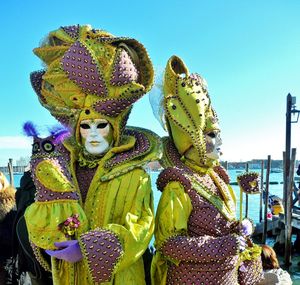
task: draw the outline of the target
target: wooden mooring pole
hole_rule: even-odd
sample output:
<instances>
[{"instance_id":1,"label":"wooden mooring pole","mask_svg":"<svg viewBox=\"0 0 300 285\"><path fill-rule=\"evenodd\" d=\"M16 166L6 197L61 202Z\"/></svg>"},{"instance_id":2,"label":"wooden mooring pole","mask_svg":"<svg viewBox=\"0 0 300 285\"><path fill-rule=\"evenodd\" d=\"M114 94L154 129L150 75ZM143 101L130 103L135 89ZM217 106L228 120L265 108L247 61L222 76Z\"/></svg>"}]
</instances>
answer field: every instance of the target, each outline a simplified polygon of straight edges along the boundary
<instances>
[{"instance_id":1,"label":"wooden mooring pole","mask_svg":"<svg viewBox=\"0 0 300 285\"><path fill-rule=\"evenodd\" d=\"M260 196L260 204L259 221L261 224L262 220L262 215L263 199L263 195L264 179L264 160L262 160L261 163L261 178L260 183L261 183L260 187L261 191Z\"/></svg>"},{"instance_id":2,"label":"wooden mooring pole","mask_svg":"<svg viewBox=\"0 0 300 285\"><path fill-rule=\"evenodd\" d=\"M264 244L266 243L267 231L268 220L267 217L268 209L269 191L269 180L271 164L271 155L268 155L267 161L267 165L266 182L265 192L264 207L264 223L262 239L262 244Z\"/></svg>"},{"instance_id":3,"label":"wooden mooring pole","mask_svg":"<svg viewBox=\"0 0 300 285\"><path fill-rule=\"evenodd\" d=\"M287 185L286 202L285 223L285 256L284 258L286 267L291 265L291 249L292 223L292 205L293 195L294 173L296 154L296 149L292 147L292 152L289 171L287 178Z\"/></svg>"},{"instance_id":4,"label":"wooden mooring pole","mask_svg":"<svg viewBox=\"0 0 300 285\"><path fill-rule=\"evenodd\" d=\"M285 174L284 185L283 197L284 205L284 211L285 233L285 255L284 259L286 267L289 267L291 263L291 228L290 224L291 212L290 214L291 208L291 204L289 195L291 190L291 173L293 170L293 168L291 172L291 119L292 106L294 105L295 101L291 94L288 94L286 100L286 122L285 145L285 150L284 163L285 161L284 170L284 176Z\"/></svg>"},{"instance_id":5,"label":"wooden mooring pole","mask_svg":"<svg viewBox=\"0 0 300 285\"><path fill-rule=\"evenodd\" d=\"M13 159L11 158L9 158L8 166L8 170L10 178L10 184L13 188L14 187L14 183L13 168Z\"/></svg>"},{"instance_id":6,"label":"wooden mooring pole","mask_svg":"<svg viewBox=\"0 0 300 285\"><path fill-rule=\"evenodd\" d=\"M248 195L246 192L246 198L245 205L246 203L245 208L245 217L248 218L248 213L249 209L248 204L249 203L248 200ZM249 163L246 163L246 172L249 172Z\"/></svg>"}]
</instances>

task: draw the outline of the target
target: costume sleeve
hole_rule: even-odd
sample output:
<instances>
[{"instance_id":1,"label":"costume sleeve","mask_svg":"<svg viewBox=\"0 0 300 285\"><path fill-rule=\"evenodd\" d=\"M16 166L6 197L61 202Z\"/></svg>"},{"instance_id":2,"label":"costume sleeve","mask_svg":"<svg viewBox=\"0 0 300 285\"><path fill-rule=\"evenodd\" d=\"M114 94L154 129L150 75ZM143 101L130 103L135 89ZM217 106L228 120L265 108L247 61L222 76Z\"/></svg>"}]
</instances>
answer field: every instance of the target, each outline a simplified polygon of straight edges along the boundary
<instances>
[{"instance_id":1,"label":"costume sleeve","mask_svg":"<svg viewBox=\"0 0 300 285\"><path fill-rule=\"evenodd\" d=\"M77 235L87 230L87 220L84 212L77 200L56 200L58 201L39 202L35 202L25 209L25 217L29 238L34 254L39 262L46 270L50 271L50 266L44 257L43 250L48 249L55 250L54 242L59 242L68 240L64 233L58 228L58 225L65 221L74 214L78 214L80 222Z\"/></svg>"},{"instance_id":2,"label":"costume sleeve","mask_svg":"<svg viewBox=\"0 0 300 285\"><path fill-rule=\"evenodd\" d=\"M173 181L167 184L163 191L158 210L156 220L156 228L155 232L156 240L156 246L161 253L167 258L176 263L181 261L202 262L212 261L217 259L219 260L237 254L238 245L238 241L236 237L232 235L228 235L220 237L214 237L206 235L197 237L191 237L187 236L187 222L192 209L192 205L189 197L184 190L183 186L178 182Z\"/></svg>"},{"instance_id":3,"label":"costume sleeve","mask_svg":"<svg viewBox=\"0 0 300 285\"><path fill-rule=\"evenodd\" d=\"M103 228L94 230L81 235L80 240L80 245L94 282L106 282L110 281L113 275L119 271L124 270L138 260L142 256L148 245L153 234L154 228L153 201L150 178L143 169L133 170L129 182L125 183L128 186L119 190L128 197L116 203L116 207L120 207L126 209L130 209L122 214L124 218L122 224L110 223Z\"/></svg>"}]
</instances>

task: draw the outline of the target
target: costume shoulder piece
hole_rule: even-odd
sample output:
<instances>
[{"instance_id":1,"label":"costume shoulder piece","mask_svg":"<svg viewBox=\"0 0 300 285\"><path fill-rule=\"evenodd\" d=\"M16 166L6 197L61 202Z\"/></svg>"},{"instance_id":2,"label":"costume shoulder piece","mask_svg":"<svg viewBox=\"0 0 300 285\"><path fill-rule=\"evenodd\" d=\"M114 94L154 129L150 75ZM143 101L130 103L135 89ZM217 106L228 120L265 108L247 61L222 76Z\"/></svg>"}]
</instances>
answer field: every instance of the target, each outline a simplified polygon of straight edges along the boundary
<instances>
[{"instance_id":1,"label":"costume shoulder piece","mask_svg":"<svg viewBox=\"0 0 300 285\"><path fill-rule=\"evenodd\" d=\"M149 130L141 128L135 127L127 127L124 132L124 139L133 139L134 144L131 148L121 152L116 153L113 157L108 160L107 161L104 166L109 172L108 174L103 176L101 179L103 181L109 180L113 178L129 171L135 168L144 166L151 161L160 160L162 153L161 139L155 133Z\"/></svg>"},{"instance_id":2,"label":"costume shoulder piece","mask_svg":"<svg viewBox=\"0 0 300 285\"><path fill-rule=\"evenodd\" d=\"M161 191L163 191L167 184L170 182L176 181L182 184L186 192L187 191L192 188L192 185L190 179L185 175L183 170L175 167L170 167L165 169L160 173L156 182L157 184L157 188Z\"/></svg>"},{"instance_id":3,"label":"costume shoulder piece","mask_svg":"<svg viewBox=\"0 0 300 285\"><path fill-rule=\"evenodd\" d=\"M223 181L227 184L231 183L230 182L230 178L227 172L224 167L220 166L222 165L218 165L213 168L213 169Z\"/></svg>"}]
</instances>

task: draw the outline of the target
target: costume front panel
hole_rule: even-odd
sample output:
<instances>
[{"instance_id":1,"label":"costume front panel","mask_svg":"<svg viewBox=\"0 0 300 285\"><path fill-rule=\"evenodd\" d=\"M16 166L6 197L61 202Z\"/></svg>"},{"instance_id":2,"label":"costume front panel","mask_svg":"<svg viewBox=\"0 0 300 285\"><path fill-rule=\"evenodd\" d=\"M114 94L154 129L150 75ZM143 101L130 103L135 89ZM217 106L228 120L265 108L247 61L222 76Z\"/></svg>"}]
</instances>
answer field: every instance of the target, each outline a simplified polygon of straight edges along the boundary
<instances>
[{"instance_id":1,"label":"costume front panel","mask_svg":"<svg viewBox=\"0 0 300 285\"><path fill-rule=\"evenodd\" d=\"M151 159L156 159L156 153L153 148L143 158L127 160L126 163L115 165L111 168L104 167L114 157L114 153L109 153L100 160L95 171L87 171L87 176L92 175L93 177L86 177L90 182L84 204L81 193L75 191L77 195L67 199L65 191L59 193L46 187L44 182L40 184L36 202L29 207L26 212L26 218L30 239L41 262L46 268L51 269L42 259L41 249L55 249L53 242L66 240L65 236L56 226L74 214L79 214L80 225L73 238L78 239L84 256L83 260L74 264L52 258L52 272L55 284L145 284L142 255L149 243L154 229L153 200L150 180L149 176L141 166ZM73 185L73 189L78 189L78 183L75 178L78 167L76 150L69 145L65 145L70 152L70 159L64 159L70 163L64 168L71 173L69 177L73 178L69 183ZM38 197L44 191L48 191L46 196ZM56 199L40 199L52 197L52 193ZM61 194L64 199L58 199ZM38 211L39 215L35 215Z\"/></svg>"}]
</instances>

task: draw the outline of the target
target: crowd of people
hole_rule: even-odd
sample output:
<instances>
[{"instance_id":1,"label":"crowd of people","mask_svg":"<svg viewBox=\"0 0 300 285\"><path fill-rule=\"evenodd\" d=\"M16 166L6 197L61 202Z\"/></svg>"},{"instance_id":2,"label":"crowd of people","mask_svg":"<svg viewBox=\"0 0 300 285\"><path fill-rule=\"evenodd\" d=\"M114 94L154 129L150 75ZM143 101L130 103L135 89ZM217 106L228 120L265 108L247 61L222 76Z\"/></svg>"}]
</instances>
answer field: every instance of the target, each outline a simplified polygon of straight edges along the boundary
<instances>
[{"instance_id":1,"label":"crowd of people","mask_svg":"<svg viewBox=\"0 0 300 285\"><path fill-rule=\"evenodd\" d=\"M2 207L1 220L1 242L14 245L14 251L1 256L1 277L3 281L5 264L11 258L14 274L8 274L11 284L24 284L26 278L21 279L22 272L28 272L31 284L126 284L130 285L197 284L272 284L263 282L277 267L267 267L265 248L252 243L251 236L254 229L249 219L236 220L236 200L234 192L229 183L229 176L219 161L222 143L218 118L212 104L205 81L198 73L190 73L183 60L173 55L167 62L159 101L160 119L169 136L160 138L150 130L125 126L133 104L152 88L154 77L153 67L145 47L134 38L116 37L105 31L86 26L75 25L62 27L49 33L41 45L33 51L44 62L45 70L31 73L31 82L40 102L62 125L51 130L48 137L42 139L35 124L29 122L24 125L24 132L34 140L29 172L25 172L16 195L3 176L0 192L1 203L8 203ZM157 159L164 168L157 180L152 182L145 168L148 163ZM156 183L162 193L155 216L151 183ZM152 254L148 247L153 234L155 250ZM10 198L2 199L5 193Z\"/></svg>"}]
</instances>

